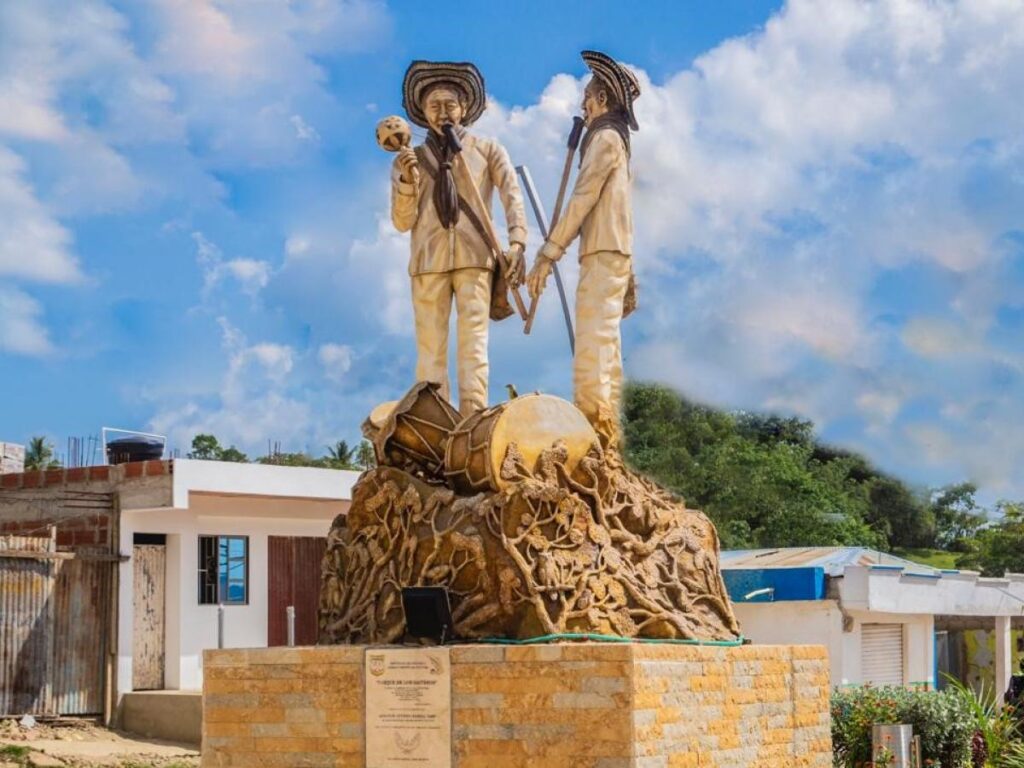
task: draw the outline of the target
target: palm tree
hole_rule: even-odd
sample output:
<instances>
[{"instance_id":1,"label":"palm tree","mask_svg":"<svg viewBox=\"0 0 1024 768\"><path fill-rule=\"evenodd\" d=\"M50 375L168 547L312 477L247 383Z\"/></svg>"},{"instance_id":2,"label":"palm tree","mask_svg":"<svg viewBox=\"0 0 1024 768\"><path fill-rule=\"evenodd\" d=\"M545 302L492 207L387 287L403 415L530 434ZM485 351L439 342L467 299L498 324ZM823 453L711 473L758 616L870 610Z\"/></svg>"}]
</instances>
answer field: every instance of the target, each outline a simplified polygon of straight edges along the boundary
<instances>
[{"instance_id":1,"label":"palm tree","mask_svg":"<svg viewBox=\"0 0 1024 768\"><path fill-rule=\"evenodd\" d=\"M356 460L357 448L350 448L346 440L340 440L333 446L329 446L327 459L333 466L343 469L352 469L356 468Z\"/></svg>"},{"instance_id":2,"label":"palm tree","mask_svg":"<svg viewBox=\"0 0 1024 768\"><path fill-rule=\"evenodd\" d=\"M356 463L364 469L371 469L376 466L376 458L373 446L366 440L362 440L356 452Z\"/></svg>"},{"instance_id":3,"label":"palm tree","mask_svg":"<svg viewBox=\"0 0 1024 768\"><path fill-rule=\"evenodd\" d=\"M42 436L34 436L30 440L25 453L24 470L29 471L59 468L62 464L55 458L53 446Z\"/></svg>"}]
</instances>

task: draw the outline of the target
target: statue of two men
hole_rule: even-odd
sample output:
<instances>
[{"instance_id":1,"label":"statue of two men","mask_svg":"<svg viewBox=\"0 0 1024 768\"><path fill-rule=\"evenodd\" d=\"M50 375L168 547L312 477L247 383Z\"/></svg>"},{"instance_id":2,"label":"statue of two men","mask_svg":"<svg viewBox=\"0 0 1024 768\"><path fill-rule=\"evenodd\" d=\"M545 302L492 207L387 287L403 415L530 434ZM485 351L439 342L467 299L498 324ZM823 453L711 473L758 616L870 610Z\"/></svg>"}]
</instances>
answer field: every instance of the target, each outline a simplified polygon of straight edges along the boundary
<instances>
[{"instance_id":1,"label":"statue of two men","mask_svg":"<svg viewBox=\"0 0 1024 768\"><path fill-rule=\"evenodd\" d=\"M496 141L473 136L467 129L483 113L486 98L483 78L473 64L416 61L408 68L403 87L403 103L411 121L429 131L422 146L400 149L392 171L392 220L399 231L412 231L410 267L417 340L417 380L436 381L447 392L448 327L453 297L457 312L457 363L460 412L465 416L487 406L488 361L487 357L488 317L501 318L491 307L502 303L505 286L495 283L496 263L484 232L491 210L475 210L460 185L469 180L453 172L456 159L443 127L452 124L462 146L462 161L487 208L496 189L504 208L509 244L505 280L513 289L523 280L526 221L522 197L508 153ZM620 323L632 278L632 219L629 133L638 129L632 106L640 93L634 74L606 54L585 50L581 56L592 72L582 103L586 129L581 146L581 163L575 186L564 211L539 253L526 281L533 300L542 293L552 266L579 235L580 275L576 298L576 349L574 361L574 401L596 429L612 442L617 440L622 378Z\"/></svg>"}]
</instances>

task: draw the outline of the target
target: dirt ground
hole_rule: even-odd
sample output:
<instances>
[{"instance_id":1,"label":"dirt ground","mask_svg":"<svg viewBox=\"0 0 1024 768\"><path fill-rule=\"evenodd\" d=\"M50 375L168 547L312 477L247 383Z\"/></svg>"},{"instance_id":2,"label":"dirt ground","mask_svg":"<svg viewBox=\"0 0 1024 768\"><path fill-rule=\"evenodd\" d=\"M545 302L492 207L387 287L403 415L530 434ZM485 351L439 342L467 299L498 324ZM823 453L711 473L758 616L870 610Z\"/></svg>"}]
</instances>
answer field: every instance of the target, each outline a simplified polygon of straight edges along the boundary
<instances>
[{"instance_id":1,"label":"dirt ground","mask_svg":"<svg viewBox=\"0 0 1024 768\"><path fill-rule=\"evenodd\" d=\"M0 768L56 768L61 765L70 768L194 768L199 765L199 751L192 745L145 739L103 728L96 721L87 719L64 719L38 722L31 728L22 727L17 720L5 719L0 721Z\"/></svg>"}]
</instances>

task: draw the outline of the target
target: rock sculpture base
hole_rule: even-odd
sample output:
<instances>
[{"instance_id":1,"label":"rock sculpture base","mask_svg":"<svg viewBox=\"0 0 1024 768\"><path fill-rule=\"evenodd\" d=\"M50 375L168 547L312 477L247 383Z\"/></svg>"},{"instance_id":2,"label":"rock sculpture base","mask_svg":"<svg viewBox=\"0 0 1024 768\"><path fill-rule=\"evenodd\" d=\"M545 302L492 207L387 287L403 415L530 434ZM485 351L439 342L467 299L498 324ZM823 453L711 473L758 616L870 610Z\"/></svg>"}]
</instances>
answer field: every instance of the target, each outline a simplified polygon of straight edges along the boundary
<instances>
[{"instance_id":1,"label":"rock sculpture base","mask_svg":"<svg viewBox=\"0 0 1024 768\"><path fill-rule=\"evenodd\" d=\"M702 512L686 509L684 503L626 468L618 454L595 445L569 475L566 470L567 450L558 444L543 452L532 470L524 465L516 445L511 444L501 468L504 489L465 497L392 466L366 471L355 486L351 510L333 522L324 563L321 602L321 644L389 643L401 640L406 630L400 596L402 587L440 585L449 589L457 638L523 638L566 633L594 633L643 638L735 640L740 635L718 567L719 543L715 528Z\"/></svg>"}]
</instances>

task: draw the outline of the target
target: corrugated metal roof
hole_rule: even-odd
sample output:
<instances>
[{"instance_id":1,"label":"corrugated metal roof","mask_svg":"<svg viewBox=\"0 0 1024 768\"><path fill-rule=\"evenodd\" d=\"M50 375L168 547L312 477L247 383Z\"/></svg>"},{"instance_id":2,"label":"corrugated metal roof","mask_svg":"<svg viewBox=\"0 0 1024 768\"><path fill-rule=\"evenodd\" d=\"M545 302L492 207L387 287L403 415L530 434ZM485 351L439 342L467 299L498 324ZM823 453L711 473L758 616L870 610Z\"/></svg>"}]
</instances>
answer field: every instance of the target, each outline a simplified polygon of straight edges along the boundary
<instances>
[{"instance_id":1,"label":"corrugated metal roof","mask_svg":"<svg viewBox=\"0 0 1024 768\"><path fill-rule=\"evenodd\" d=\"M721 568L727 569L793 568L798 567L822 567L828 576L841 576L847 566L877 566L902 568L906 572L937 576L941 574L940 570L866 547L797 547L786 548L743 550L727 550L721 552Z\"/></svg>"}]
</instances>

